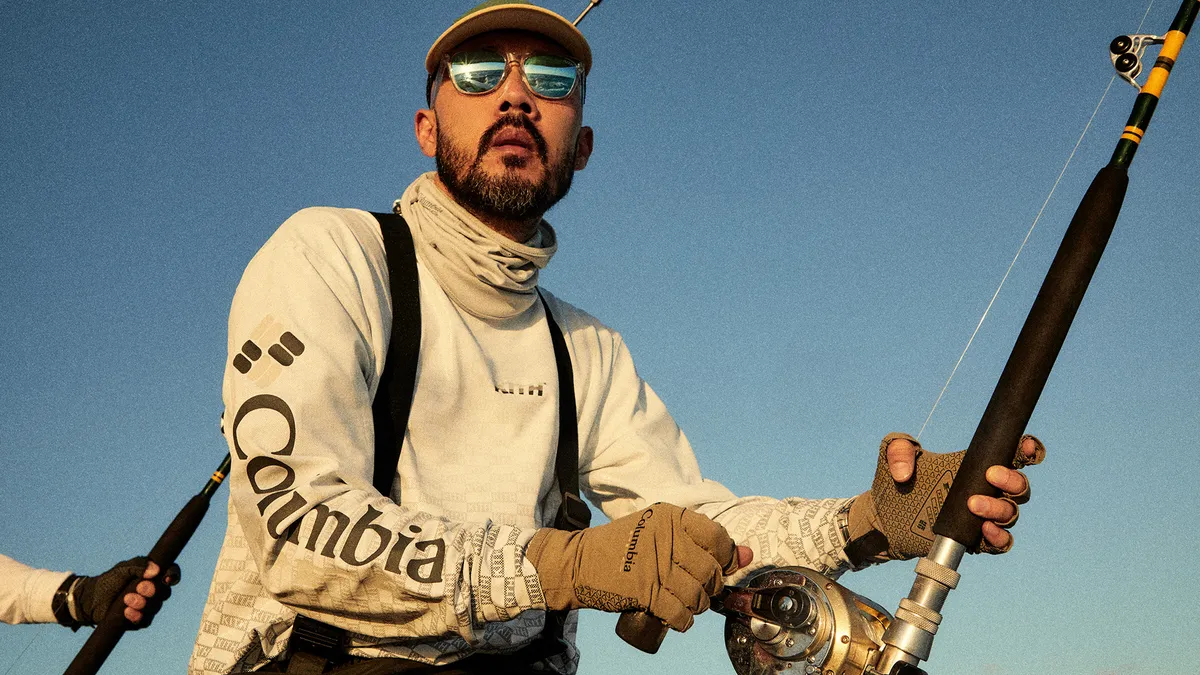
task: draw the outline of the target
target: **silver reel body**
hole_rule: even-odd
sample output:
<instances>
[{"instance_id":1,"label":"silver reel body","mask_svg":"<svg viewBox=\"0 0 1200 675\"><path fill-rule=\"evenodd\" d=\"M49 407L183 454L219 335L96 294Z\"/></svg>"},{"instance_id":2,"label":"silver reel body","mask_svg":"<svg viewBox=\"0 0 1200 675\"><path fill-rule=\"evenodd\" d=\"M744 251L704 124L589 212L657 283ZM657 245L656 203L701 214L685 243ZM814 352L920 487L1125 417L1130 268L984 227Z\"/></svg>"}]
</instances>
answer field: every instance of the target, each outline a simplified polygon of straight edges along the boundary
<instances>
[{"instance_id":1,"label":"silver reel body","mask_svg":"<svg viewBox=\"0 0 1200 675\"><path fill-rule=\"evenodd\" d=\"M876 672L873 668L883 647L883 635L894 618L876 603L847 589L824 575L803 567L784 567L760 571L749 576L739 586L727 588L713 606L726 616L725 637L727 651L737 675L774 675L787 672L809 675L861 675Z\"/></svg>"}]
</instances>

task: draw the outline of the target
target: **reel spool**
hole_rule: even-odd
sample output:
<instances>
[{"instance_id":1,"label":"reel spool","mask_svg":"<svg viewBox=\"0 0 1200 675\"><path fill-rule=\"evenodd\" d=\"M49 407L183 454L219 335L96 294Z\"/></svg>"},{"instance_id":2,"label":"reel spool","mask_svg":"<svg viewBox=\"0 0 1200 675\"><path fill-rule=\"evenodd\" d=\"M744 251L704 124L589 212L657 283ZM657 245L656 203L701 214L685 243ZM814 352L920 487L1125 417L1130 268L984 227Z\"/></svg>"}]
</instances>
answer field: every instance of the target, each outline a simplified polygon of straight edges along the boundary
<instances>
[{"instance_id":1,"label":"reel spool","mask_svg":"<svg viewBox=\"0 0 1200 675\"><path fill-rule=\"evenodd\" d=\"M812 675L878 675L874 667L883 648L883 635L894 618L880 605L847 589L831 579L810 569L798 567L783 567L760 571L750 576L736 587L728 587L715 599L714 609L726 616L725 637L727 652L737 675L774 675L781 673ZM922 670L904 664L904 668L888 675L924 675Z\"/></svg>"}]
</instances>

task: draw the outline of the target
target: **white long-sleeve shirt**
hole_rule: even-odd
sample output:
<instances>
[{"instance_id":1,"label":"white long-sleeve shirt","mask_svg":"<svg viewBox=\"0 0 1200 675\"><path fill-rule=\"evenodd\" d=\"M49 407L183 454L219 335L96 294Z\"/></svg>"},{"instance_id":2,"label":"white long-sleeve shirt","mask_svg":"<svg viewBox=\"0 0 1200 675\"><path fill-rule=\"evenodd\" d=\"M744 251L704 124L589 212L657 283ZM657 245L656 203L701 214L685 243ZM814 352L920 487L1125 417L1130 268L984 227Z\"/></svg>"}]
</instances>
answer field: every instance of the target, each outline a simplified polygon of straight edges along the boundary
<instances>
[{"instance_id":1,"label":"white long-sleeve shirt","mask_svg":"<svg viewBox=\"0 0 1200 675\"><path fill-rule=\"evenodd\" d=\"M32 623L56 623L52 608L52 603L55 592L70 573L33 568L6 556L0 554L0 622L9 624Z\"/></svg>"},{"instance_id":2,"label":"white long-sleeve shirt","mask_svg":"<svg viewBox=\"0 0 1200 675\"><path fill-rule=\"evenodd\" d=\"M353 655L397 656L435 663L448 663L476 650L509 651L528 644L542 632L545 606L536 572L523 553L536 528L549 526L559 502L553 471L559 425L556 365L541 303L511 319L489 322L461 310L442 290L417 253L422 318L417 386L391 495L381 495L371 486L374 440L371 408L391 333L406 326L393 326L385 256L378 223L364 211L311 207L287 220L251 261L234 296L229 323L229 359L224 376L224 430L234 461L230 476L230 519L189 670L190 675L249 671L281 653L296 612L349 630ZM737 498L723 486L702 477L689 443L652 389L639 378L621 336L590 315L546 293L571 357L578 414L580 491L612 519L654 502L667 501L712 516L755 553L755 565L802 565L835 574L847 565L834 516L847 500ZM578 657L573 648L549 668L573 673Z\"/></svg>"}]
</instances>

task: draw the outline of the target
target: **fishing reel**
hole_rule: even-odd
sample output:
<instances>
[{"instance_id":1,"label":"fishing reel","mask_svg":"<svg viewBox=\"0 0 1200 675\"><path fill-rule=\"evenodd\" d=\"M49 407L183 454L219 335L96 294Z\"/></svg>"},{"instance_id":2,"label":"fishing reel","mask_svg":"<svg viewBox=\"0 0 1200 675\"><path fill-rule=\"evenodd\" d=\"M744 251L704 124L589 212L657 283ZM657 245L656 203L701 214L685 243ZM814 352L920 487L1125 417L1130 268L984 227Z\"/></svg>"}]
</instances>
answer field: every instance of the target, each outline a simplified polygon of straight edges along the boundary
<instances>
[{"instance_id":1,"label":"fishing reel","mask_svg":"<svg viewBox=\"0 0 1200 675\"><path fill-rule=\"evenodd\" d=\"M924 671L907 663L898 663L887 672L876 671L884 646L884 634L895 619L883 607L847 589L824 575L803 567L784 567L760 571L751 575L737 586L726 587L713 601L714 610L726 616L725 641L728 654L737 675L775 675L783 673L810 675L925 675Z\"/></svg>"},{"instance_id":2,"label":"fishing reel","mask_svg":"<svg viewBox=\"0 0 1200 675\"><path fill-rule=\"evenodd\" d=\"M1164 43L1164 37L1152 35L1134 34L1136 35L1121 35L1112 40L1109 46L1110 58L1119 76L1137 89L1142 89L1135 79L1140 75L1142 66L1142 58L1147 47Z\"/></svg>"}]
</instances>

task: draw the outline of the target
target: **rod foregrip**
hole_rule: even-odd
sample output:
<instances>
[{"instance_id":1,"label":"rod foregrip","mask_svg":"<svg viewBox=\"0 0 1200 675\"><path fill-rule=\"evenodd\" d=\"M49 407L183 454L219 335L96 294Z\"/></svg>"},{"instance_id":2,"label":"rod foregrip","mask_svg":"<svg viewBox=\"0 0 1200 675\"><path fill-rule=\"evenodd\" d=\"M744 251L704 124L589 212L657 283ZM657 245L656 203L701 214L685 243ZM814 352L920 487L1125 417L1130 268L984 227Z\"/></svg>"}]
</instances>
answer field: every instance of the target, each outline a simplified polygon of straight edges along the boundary
<instances>
[{"instance_id":1,"label":"rod foregrip","mask_svg":"<svg viewBox=\"0 0 1200 675\"><path fill-rule=\"evenodd\" d=\"M1099 171L1075 213L978 426L933 529L936 534L952 539L973 550L978 547L982 534L982 520L967 510L967 498L977 494L995 496L999 493L985 479L986 470L993 465L1011 466L1020 439L1031 416L1116 222L1128 183L1126 168L1110 164Z\"/></svg>"},{"instance_id":2,"label":"rod foregrip","mask_svg":"<svg viewBox=\"0 0 1200 675\"><path fill-rule=\"evenodd\" d=\"M209 507L212 495L228 473L230 460L227 455L220 467L200 493L192 497L176 516L151 549L148 558L160 566L160 574L164 574L176 560L201 523ZM114 599L102 622L95 629L65 671L63 675L96 675L126 631L133 627L124 616L124 596L135 591L140 579L134 579Z\"/></svg>"},{"instance_id":3,"label":"rod foregrip","mask_svg":"<svg viewBox=\"0 0 1200 675\"><path fill-rule=\"evenodd\" d=\"M103 620L94 630L65 671L63 675L95 675L127 630L132 627L124 615L124 595L135 591L139 580L132 580L117 597Z\"/></svg>"},{"instance_id":4,"label":"rod foregrip","mask_svg":"<svg viewBox=\"0 0 1200 675\"><path fill-rule=\"evenodd\" d=\"M103 620L95 629L66 670L64 675L95 675L127 630L133 627L124 616L124 596L135 591L140 580L136 579L130 582L122 592L115 597ZM167 528L149 553L148 558L159 565L162 575L175 562L178 556L198 527L208 508L210 500L207 495L199 494L192 497Z\"/></svg>"},{"instance_id":5,"label":"rod foregrip","mask_svg":"<svg viewBox=\"0 0 1200 675\"><path fill-rule=\"evenodd\" d=\"M647 612L636 610L624 611L618 620L615 631L618 636L632 646L648 654L655 654L659 649L668 631L668 627L660 620Z\"/></svg>"},{"instance_id":6,"label":"rod foregrip","mask_svg":"<svg viewBox=\"0 0 1200 675\"><path fill-rule=\"evenodd\" d=\"M181 552L198 528L208 509L211 499L205 494L197 494L182 508L151 550L147 556L161 567L164 571L175 562Z\"/></svg>"}]
</instances>

